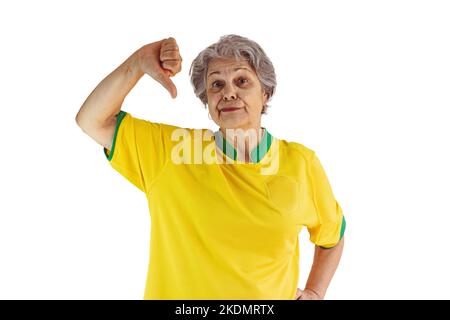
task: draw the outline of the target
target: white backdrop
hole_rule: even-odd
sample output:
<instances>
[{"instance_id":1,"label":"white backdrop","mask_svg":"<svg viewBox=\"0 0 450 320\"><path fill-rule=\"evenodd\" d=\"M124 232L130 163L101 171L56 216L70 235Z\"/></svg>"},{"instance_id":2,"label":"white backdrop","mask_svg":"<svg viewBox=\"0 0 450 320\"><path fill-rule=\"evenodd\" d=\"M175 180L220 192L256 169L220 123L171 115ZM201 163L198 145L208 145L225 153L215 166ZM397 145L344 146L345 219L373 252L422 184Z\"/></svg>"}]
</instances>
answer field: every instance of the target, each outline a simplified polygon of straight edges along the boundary
<instances>
[{"instance_id":1,"label":"white backdrop","mask_svg":"<svg viewBox=\"0 0 450 320\"><path fill-rule=\"evenodd\" d=\"M144 76L124 101L122 109L142 118L187 127L217 129L191 88L188 74L190 63L199 52L225 34L236 33L257 41L273 61L279 85L263 123L276 137L299 142L316 151L326 171L336 197L345 213L347 226L344 254L327 294L327 299L448 299L450 260L448 246L450 218L449 188L450 174L449 129L450 87L450 5L448 1L231 1L157 1L128 1L28 1L0 2L0 79L2 123L0 127L1 200L0 205L0 299L143 299L149 257L150 219L145 196L109 166L101 146L82 132L75 122L75 116L84 101L97 84L142 45L172 36L177 40L183 60L183 69L173 80L179 90L175 101L164 88L148 76ZM301 269L299 287L304 286L312 262L313 244L309 242L307 230L301 232Z\"/></svg>"}]
</instances>

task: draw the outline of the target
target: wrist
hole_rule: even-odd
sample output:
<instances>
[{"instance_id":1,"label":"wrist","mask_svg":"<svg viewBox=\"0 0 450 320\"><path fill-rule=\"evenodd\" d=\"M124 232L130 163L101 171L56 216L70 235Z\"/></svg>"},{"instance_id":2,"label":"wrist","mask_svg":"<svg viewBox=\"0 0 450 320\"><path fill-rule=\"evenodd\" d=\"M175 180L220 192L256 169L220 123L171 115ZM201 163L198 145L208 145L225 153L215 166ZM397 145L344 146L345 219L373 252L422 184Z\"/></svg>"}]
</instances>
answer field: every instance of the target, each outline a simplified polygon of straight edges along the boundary
<instances>
[{"instance_id":1,"label":"wrist","mask_svg":"<svg viewBox=\"0 0 450 320\"><path fill-rule=\"evenodd\" d=\"M124 62L123 67L126 77L131 78L132 78L137 81L138 80L144 75L144 73L141 68L140 59L139 48L139 50L136 51Z\"/></svg>"},{"instance_id":2,"label":"wrist","mask_svg":"<svg viewBox=\"0 0 450 320\"><path fill-rule=\"evenodd\" d=\"M308 287L305 287L304 291L308 291L315 295L318 299L323 300L325 294L321 294L318 290Z\"/></svg>"}]
</instances>

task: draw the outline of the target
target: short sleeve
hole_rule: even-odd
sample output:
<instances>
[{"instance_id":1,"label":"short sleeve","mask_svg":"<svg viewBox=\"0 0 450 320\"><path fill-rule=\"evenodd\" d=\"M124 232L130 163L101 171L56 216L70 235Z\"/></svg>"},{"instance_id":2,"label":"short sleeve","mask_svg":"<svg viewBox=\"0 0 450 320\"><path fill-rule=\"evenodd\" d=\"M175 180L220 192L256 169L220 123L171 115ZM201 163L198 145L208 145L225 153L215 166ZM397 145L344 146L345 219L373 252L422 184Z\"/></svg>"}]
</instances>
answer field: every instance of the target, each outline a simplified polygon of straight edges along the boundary
<instances>
[{"instance_id":1,"label":"short sleeve","mask_svg":"<svg viewBox=\"0 0 450 320\"><path fill-rule=\"evenodd\" d=\"M134 117L128 112L121 110L116 116L117 120L111 150L104 148L104 153L111 166L129 181L143 192L147 193L153 181L162 170L170 154L170 138L171 132L175 127L170 125L152 122Z\"/></svg>"},{"instance_id":2,"label":"short sleeve","mask_svg":"<svg viewBox=\"0 0 450 320\"><path fill-rule=\"evenodd\" d=\"M346 226L346 222L341 208L334 196L326 174L316 154L314 152L308 162L308 192L309 200L313 202L311 206L315 216L307 227L310 234L310 241L323 248L331 248L338 244L344 234Z\"/></svg>"}]
</instances>

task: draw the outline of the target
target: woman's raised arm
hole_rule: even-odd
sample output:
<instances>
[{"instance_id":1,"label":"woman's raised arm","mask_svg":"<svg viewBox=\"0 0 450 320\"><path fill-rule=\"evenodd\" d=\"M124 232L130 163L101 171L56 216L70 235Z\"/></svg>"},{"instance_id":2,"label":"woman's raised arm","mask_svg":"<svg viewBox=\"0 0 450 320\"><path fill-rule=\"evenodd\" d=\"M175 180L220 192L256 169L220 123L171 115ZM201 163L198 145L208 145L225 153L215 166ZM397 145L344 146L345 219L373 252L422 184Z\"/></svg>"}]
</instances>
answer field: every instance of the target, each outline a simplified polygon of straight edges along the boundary
<instances>
[{"instance_id":1,"label":"woman's raised arm","mask_svg":"<svg viewBox=\"0 0 450 320\"><path fill-rule=\"evenodd\" d=\"M83 131L100 144L109 149L111 147L116 121L115 117L119 112L125 98L143 75L147 74L157 81L167 89L174 99L177 94L176 86L169 78L180 72L182 59L180 55L178 46L174 38L169 38L145 45L136 51L111 73L106 78L101 81L88 97L81 107L76 116L76 122Z\"/></svg>"}]
</instances>

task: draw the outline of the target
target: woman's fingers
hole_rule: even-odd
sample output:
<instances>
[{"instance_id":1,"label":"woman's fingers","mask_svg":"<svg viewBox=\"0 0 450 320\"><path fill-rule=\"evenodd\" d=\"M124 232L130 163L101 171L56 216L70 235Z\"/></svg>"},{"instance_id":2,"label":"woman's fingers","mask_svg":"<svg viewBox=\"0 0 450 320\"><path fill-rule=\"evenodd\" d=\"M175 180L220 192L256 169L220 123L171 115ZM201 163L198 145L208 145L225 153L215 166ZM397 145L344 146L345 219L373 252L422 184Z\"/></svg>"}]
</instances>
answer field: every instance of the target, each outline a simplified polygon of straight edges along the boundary
<instances>
[{"instance_id":1,"label":"woman's fingers","mask_svg":"<svg viewBox=\"0 0 450 320\"><path fill-rule=\"evenodd\" d=\"M167 89L174 99L177 95L177 90L170 78L180 72L182 59L179 53L178 46L174 38L171 37L145 45L138 50L138 61L141 71L149 75L157 81Z\"/></svg>"},{"instance_id":2,"label":"woman's fingers","mask_svg":"<svg viewBox=\"0 0 450 320\"><path fill-rule=\"evenodd\" d=\"M301 289L297 288L296 294L295 296L295 300L298 300L299 296L300 298L303 292Z\"/></svg>"},{"instance_id":3,"label":"woman's fingers","mask_svg":"<svg viewBox=\"0 0 450 320\"><path fill-rule=\"evenodd\" d=\"M182 58L179 52L178 46L174 38L170 37L172 38L165 39L161 45L160 55L161 67L170 71L172 76L176 75L177 73L181 71Z\"/></svg>"},{"instance_id":4,"label":"woman's fingers","mask_svg":"<svg viewBox=\"0 0 450 320\"><path fill-rule=\"evenodd\" d=\"M172 98L175 98L177 95L177 91L176 87L172 81L169 77L169 71L165 71L167 72L160 72L156 74L153 78L161 84L167 90L168 90L171 95Z\"/></svg>"},{"instance_id":5,"label":"woman's fingers","mask_svg":"<svg viewBox=\"0 0 450 320\"><path fill-rule=\"evenodd\" d=\"M163 68L167 70L171 72L170 76L173 76L180 72L181 68L181 62L178 60L167 60L162 63L162 68Z\"/></svg>"}]
</instances>

